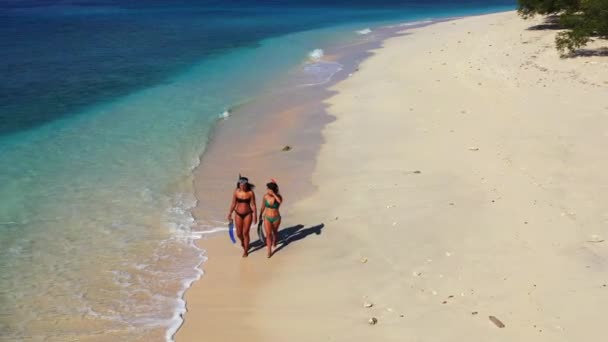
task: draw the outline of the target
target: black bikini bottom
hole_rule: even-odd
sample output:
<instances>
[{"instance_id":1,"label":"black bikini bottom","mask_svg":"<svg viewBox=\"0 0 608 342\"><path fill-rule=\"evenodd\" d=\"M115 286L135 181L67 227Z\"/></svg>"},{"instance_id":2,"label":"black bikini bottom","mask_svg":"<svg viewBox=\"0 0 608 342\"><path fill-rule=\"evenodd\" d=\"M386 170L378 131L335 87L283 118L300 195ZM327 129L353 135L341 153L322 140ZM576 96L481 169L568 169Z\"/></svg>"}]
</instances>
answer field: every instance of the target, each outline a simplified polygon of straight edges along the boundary
<instances>
[{"instance_id":1,"label":"black bikini bottom","mask_svg":"<svg viewBox=\"0 0 608 342\"><path fill-rule=\"evenodd\" d=\"M238 215L238 216L242 218L240 219L244 219L248 216L252 214L252 211L250 211L246 213L242 214L235 211L236 215Z\"/></svg>"}]
</instances>

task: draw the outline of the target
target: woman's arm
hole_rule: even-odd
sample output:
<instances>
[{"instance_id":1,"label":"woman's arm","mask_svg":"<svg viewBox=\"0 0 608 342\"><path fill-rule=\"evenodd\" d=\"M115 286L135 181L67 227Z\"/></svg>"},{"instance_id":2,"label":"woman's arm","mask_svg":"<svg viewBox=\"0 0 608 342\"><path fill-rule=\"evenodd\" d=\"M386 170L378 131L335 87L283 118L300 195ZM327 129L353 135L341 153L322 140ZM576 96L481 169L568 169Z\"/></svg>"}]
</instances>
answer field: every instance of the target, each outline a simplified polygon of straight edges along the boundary
<instances>
[{"instance_id":1,"label":"woman's arm","mask_svg":"<svg viewBox=\"0 0 608 342\"><path fill-rule=\"evenodd\" d=\"M274 196L275 201L279 203L280 205L282 202L282 196L280 196L276 194L273 191L272 194L273 198Z\"/></svg>"},{"instance_id":2,"label":"woman's arm","mask_svg":"<svg viewBox=\"0 0 608 342\"><path fill-rule=\"evenodd\" d=\"M257 224L257 210L255 194L252 190L252 194L250 204L252 208L253 212L253 223L254 225Z\"/></svg>"},{"instance_id":3,"label":"woman's arm","mask_svg":"<svg viewBox=\"0 0 608 342\"><path fill-rule=\"evenodd\" d=\"M226 217L228 221L232 221L232 214L236 206L236 192L233 192L232 199L228 215Z\"/></svg>"},{"instance_id":4,"label":"woman's arm","mask_svg":"<svg viewBox=\"0 0 608 342\"><path fill-rule=\"evenodd\" d=\"M262 220L263 214L265 210L266 205L265 207L264 203L262 203L261 209L259 217L260 217L260 221ZM265 196L263 196L262 201L264 201Z\"/></svg>"}]
</instances>

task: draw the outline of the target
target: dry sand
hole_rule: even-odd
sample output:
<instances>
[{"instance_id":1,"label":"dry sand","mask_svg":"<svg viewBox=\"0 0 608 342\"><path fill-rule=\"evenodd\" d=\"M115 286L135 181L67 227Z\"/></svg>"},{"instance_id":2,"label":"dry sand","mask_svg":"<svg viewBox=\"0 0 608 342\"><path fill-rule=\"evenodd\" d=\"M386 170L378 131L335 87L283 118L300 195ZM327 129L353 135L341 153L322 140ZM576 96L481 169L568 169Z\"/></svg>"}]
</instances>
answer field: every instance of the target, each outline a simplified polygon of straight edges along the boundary
<instances>
[{"instance_id":1,"label":"dry sand","mask_svg":"<svg viewBox=\"0 0 608 342\"><path fill-rule=\"evenodd\" d=\"M608 57L560 59L553 46L555 31L525 30L541 20L523 21L512 12L466 18L414 30L412 34L390 39L352 77L334 87L338 94L329 100L329 112L337 118L323 130L324 140L312 179L318 190L301 202L293 203L282 227L303 226L287 246L268 261L261 252L242 262L239 251L224 243L207 243L210 261L204 265L207 275L187 293L188 313L176 341L598 341L604 339L605 312L608 307L608 153ZM494 316L506 326L500 329L488 316ZM367 324L370 317L377 317L377 325Z\"/></svg>"}]
</instances>

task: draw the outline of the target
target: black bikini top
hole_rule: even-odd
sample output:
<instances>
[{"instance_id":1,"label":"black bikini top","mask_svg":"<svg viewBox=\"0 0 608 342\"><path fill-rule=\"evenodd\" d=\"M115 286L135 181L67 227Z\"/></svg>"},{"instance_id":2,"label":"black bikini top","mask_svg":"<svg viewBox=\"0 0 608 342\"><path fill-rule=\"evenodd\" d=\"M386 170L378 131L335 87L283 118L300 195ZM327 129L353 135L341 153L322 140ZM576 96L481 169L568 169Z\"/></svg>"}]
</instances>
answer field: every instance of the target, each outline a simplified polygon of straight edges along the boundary
<instances>
[{"instance_id":1,"label":"black bikini top","mask_svg":"<svg viewBox=\"0 0 608 342\"><path fill-rule=\"evenodd\" d=\"M237 197L236 200L239 203L249 203L251 199L250 198L246 199L242 199Z\"/></svg>"}]
</instances>

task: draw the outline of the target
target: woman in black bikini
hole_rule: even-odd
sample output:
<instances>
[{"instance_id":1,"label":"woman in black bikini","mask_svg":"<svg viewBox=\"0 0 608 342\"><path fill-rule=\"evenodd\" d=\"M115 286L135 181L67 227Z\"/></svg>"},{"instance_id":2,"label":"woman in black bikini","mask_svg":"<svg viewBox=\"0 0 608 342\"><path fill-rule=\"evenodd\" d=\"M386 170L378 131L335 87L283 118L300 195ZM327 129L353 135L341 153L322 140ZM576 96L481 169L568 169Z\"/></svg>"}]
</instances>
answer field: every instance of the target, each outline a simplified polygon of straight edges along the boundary
<instances>
[{"instance_id":1,"label":"woman in black bikini","mask_svg":"<svg viewBox=\"0 0 608 342\"><path fill-rule=\"evenodd\" d=\"M244 252L242 256L247 257L248 256L249 244L250 240L249 233L253 219L253 224L257 224L257 212L255 196L253 191L254 185L249 183L247 178L239 176L236 189L233 193L231 205L227 219L232 222L232 213L235 212L235 225L238 237Z\"/></svg>"},{"instance_id":2,"label":"woman in black bikini","mask_svg":"<svg viewBox=\"0 0 608 342\"><path fill-rule=\"evenodd\" d=\"M267 183L267 192L263 198L263 205L260 214L260 220L263 220L265 229L266 240L268 251L267 257L270 258L277 243L278 229L281 222L281 218L279 208L283 200L282 196L280 194L278 185L273 178L271 182Z\"/></svg>"}]
</instances>

